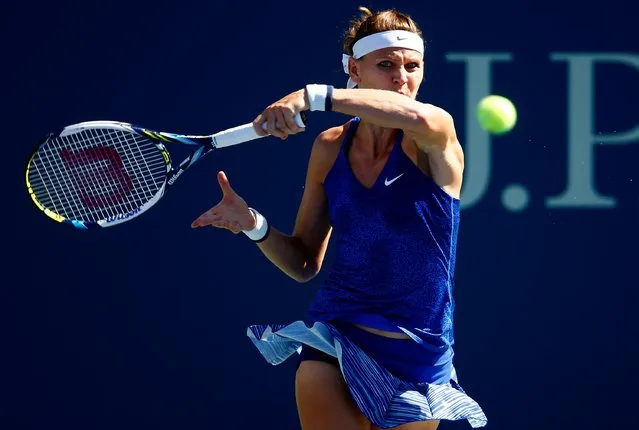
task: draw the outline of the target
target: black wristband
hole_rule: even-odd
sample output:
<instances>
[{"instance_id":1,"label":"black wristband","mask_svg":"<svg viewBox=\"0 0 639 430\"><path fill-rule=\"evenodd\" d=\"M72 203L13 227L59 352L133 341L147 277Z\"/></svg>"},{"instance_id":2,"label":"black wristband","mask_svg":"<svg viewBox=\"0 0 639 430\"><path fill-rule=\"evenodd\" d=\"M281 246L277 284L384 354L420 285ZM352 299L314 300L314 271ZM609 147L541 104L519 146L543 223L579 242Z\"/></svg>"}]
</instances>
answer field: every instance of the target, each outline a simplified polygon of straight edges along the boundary
<instances>
[{"instance_id":1,"label":"black wristband","mask_svg":"<svg viewBox=\"0 0 639 430\"><path fill-rule=\"evenodd\" d=\"M327 87L327 93L325 101L325 111L332 111L332 104L333 86L329 85Z\"/></svg>"}]
</instances>

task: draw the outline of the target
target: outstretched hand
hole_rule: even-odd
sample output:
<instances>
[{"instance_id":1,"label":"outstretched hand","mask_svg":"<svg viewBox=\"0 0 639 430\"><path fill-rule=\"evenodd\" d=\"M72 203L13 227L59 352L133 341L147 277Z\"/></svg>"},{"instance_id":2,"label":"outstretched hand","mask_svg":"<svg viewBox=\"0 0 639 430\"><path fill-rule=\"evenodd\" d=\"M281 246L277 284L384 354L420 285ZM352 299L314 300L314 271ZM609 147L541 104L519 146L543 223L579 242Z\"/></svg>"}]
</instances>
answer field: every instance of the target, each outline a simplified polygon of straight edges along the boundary
<instances>
[{"instance_id":1,"label":"outstretched hand","mask_svg":"<svg viewBox=\"0 0 639 430\"><path fill-rule=\"evenodd\" d=\"M224 172L220 171L217 175L218 182L220 186L223 196L220 202L205 212L192 222L191 227L194 228L210 226L229 230L236 234L244 230L250 230L254 228L256 223L255 217L249 209L244 199L235 192L231 186L229 181Z\"/></svg>"}]
</instances>

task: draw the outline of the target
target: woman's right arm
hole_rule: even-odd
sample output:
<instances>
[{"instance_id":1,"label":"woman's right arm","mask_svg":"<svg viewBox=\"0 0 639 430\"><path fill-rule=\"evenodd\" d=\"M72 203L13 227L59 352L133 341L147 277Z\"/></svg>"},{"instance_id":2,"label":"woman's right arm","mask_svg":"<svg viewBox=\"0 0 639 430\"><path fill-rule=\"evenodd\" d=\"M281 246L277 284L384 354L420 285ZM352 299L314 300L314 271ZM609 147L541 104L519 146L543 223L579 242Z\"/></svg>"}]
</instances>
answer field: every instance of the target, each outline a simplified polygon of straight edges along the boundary
<instances>
[{"instance_id":1,"label":"woman's right arm","mask_svg":"<svg viewBox=\"0 0 639 430\"><path fill-rule=\"evenodd\" d=\"M305 187L297 215L294 230L291 235L287 235L271 227L269 236L263 241L257 244L265 256L276 266L289 276L299 282L307 282L317 275L321 269L331 232L326 195L324 189L323 182L335 159L339 150L339 143L340 127L326 131L318 136L313 145L308 165L305 183Z\"/></svg>"}]
</instances>

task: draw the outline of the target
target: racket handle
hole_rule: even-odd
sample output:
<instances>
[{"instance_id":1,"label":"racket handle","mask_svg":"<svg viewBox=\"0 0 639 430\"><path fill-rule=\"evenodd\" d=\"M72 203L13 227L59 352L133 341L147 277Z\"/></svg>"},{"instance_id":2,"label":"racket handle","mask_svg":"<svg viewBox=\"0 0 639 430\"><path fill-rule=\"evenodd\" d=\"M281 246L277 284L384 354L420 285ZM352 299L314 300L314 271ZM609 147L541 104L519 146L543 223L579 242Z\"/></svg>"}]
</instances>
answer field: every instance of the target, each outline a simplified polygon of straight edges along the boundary
<instances>
[{"instance_id":1,"label":"racket handle","mask_svg":"<svg viewBox=\"0 0 639 430\"><path fill-rule=\"evenodd\" d=\"M231 128L217 133L213 135L214 145L219 148L238 144L263 137L263 136L258 135L254 128L252 123L248 123L243 125ZM295 117L296 124L300 127L305 128L306 124L306 116L304 112L300 112ZM263 123L263 129L266 130L266 123Z\"/></svg>"}]
</instances>

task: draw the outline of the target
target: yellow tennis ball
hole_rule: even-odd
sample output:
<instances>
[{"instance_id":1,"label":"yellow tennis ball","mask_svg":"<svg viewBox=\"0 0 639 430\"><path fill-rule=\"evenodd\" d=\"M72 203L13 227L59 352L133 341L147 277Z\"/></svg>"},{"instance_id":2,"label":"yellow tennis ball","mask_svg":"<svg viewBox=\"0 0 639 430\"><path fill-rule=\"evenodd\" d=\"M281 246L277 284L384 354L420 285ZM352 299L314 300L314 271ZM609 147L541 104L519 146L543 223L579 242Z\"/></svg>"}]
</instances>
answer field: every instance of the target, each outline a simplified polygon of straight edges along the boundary
<instances>
[{"instance_id":1,"label":"yellow tennis ball","mask_svg":"<svg viewBox=\"0 0 639 430\"><path fill-rule=\"evenodd\" d=\"M503 96L495 95L490 95L481 99L477 107L477 116L479 124L484 130L492 134L499 135L504 134L512 130L517 121L517 112L515 107L511 101Z\"/></svg>"}]
</instances>

